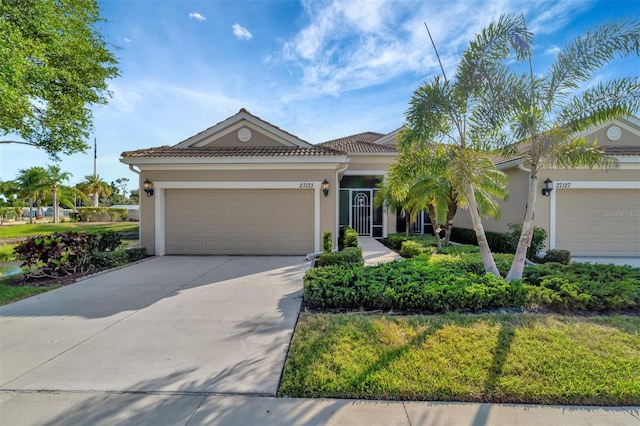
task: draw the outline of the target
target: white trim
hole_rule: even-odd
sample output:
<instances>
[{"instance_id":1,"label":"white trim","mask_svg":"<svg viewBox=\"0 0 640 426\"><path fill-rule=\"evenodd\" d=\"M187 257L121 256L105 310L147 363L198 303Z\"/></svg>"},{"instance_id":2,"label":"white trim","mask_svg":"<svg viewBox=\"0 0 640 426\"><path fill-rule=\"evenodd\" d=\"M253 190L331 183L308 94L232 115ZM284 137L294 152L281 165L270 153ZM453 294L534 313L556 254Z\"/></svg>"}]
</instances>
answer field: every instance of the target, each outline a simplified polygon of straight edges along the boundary
<instances>
[{"instance_id":1,"label":"white trim","mask_svg":"<svg viewBox=\"0 0 640 426\"><path fill-rule=\"evenodd\" d=\"M168 189L298 189L302 191L314 189L314 252L320 251L320 195L321 181L301 181L291 182L287 181L261 182L252 181L234 182L208 182L204 181L198 182L154 181L155 195L155 256L164 256L166 253L165 242L165 190ZM301 188L301 183L312 184L313 188Z\"/></svg>"},{"instance_id":2,"label":"white trim","mask_svg":"<svg viewBox=\"0 0 640 426\"><path fill-rule=\"evenodd\" d=\"M365 176L386 176L387 172L387 170L346 170L344 174L346 176L358 175Z\"/></svg>"},{"instance_id":3,"label":"white trim","mask_svg":"<svg viewBox=\"0 0 640 426\"><path fill-rule=\"evenodd\" d=\"M554 190L550 193L549 224L549 249L555 249L557 231L556 230L557 202L556 195L559 190L564 191L574 189L640 189L640 181L554 181Z\"/></svg>"},{"instance_id":4,"label":"white trim","mask_svg":"<svg viewBox=\"0 0 640 426\"><path fill-rule=\"evenodd\" d=\"M640 163L640 156L638 155L626 155L624 156L617 156L615 157L619 163Z\"/></svg>"},{"instance_id":5,"label":"white trim","mask_svg":"<svg viewBox=\"0 0 640 426\"><path fill-rule=\"evenodd\" d=\"M640 181L554 181L554 189L559 190L582 189L640 189Z\"/></svg>"},{"instance_id":6,"label":"white trim","mask_svg":"<svg viewBox=\"0 0 640 426\"><path fill-rule=\"evenodd\" d=\"M550 195L549 222L549 243L550 249L555 249L556 239L556 197L557 191L552 191Z\"/></svg>"}]
</instances>

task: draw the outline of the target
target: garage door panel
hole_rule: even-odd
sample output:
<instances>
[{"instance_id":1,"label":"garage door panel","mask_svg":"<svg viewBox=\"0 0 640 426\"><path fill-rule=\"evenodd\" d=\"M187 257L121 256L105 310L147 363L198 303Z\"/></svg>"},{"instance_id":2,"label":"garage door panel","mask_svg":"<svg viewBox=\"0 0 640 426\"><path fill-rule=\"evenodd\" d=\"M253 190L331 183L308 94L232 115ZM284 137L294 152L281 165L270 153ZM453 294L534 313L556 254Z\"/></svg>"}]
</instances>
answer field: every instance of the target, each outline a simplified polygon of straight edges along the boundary
<instances>
[{"instance_id":1,"label":"garage door panel","mask_svg":"<svg viewBox=\"0 0 640 426\"><path fill-rule=\"evenodd\" d=\"M573 190L558 191L556 202L557 206L556 229L556 247L560 249L566 249L576 256L640 256L640 191L629 189L604 190L594 189L579 189Z\"/></svg>"},{"instance_id":2,"label":"garage door panel","mask_svg":"<svg viewBox=\"0 0 640 426\"><path fill-rule=\"evenodd\" d=\"M165 190L165 248L167 254L303 254L313 251L314 192L310 190Z\"/></svg>"}]
</instances>

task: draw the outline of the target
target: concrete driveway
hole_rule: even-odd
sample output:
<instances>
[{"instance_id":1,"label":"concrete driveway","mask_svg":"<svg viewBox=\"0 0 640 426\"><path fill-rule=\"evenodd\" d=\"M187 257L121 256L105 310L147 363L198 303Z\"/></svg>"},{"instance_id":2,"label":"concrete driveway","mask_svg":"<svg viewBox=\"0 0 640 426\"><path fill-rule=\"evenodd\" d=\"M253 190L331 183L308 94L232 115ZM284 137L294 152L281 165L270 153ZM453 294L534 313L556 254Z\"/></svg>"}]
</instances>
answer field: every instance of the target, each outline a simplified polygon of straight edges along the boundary
<instances>
[{"instance_id":1,"label":"concrete driveway","mask_svg":"<svg viewBox=\"0 0 640 426\"><path fill-rule=\"evenodd\" d=\"M302 276L309 266L302 257L160 257L98 276L0 308L0 391L88 391L211 394L275 395L286 354L301 302Z\"/></svg>"}]
</instances>

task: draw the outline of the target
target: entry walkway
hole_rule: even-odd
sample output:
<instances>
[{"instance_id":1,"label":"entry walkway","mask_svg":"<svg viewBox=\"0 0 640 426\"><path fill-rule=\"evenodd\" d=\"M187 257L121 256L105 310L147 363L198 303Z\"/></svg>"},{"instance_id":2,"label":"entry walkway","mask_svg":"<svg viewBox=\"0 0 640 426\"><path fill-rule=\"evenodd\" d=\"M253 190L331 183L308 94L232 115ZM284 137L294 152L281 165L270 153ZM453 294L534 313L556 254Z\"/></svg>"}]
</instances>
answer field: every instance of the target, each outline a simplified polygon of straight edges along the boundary
<instances>
[{"instance_id":1,"label":"entry walkway","mask_svg":"<svg viewBox=\"0 0 640 426\"><path fill-rule=\"evenodd\" d=\"M394 252L374 238L360 236L358 239L358 245L362 248L365 265L373 266L382 263L390 262L394 260L401 259L401 256Z\"/></svg>"}]
</instances>

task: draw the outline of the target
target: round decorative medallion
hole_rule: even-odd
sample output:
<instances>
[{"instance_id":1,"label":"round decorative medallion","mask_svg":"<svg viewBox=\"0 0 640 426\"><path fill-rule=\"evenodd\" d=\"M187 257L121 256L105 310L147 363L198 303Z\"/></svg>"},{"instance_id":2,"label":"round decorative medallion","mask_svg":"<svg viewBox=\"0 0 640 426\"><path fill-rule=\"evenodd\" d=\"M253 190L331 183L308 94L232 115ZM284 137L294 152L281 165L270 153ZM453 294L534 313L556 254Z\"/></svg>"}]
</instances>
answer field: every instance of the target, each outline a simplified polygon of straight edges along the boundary
<instances>
[{"instance_id":1,"label":"round decorative medallion","mask_svg":"<svg viewBox=\"0 0 640 426\"><path fill-rule=\"evenodd\" d=\"M252 136L252 135L251 131L247 128L242 128L238 131L237 135L238 139L242 142L246 142L250 140Z\"/></svg>"},{"instance_id":2,"label":"round decorative medallion","mask_svg":"<svg viewBox=\"0 0 640 426\"><path fill-rule=\"evenodd\" d=\"M620 128L616 126L612 126L607 129L606 134L608 138L609 139L613 141L619 140L622 134L622 133Z\"/></svg>"}]
</instances>

